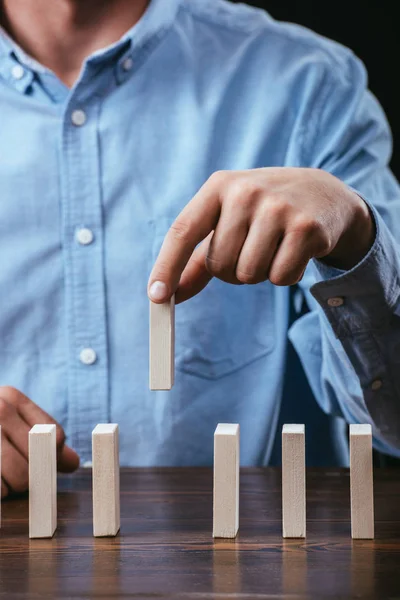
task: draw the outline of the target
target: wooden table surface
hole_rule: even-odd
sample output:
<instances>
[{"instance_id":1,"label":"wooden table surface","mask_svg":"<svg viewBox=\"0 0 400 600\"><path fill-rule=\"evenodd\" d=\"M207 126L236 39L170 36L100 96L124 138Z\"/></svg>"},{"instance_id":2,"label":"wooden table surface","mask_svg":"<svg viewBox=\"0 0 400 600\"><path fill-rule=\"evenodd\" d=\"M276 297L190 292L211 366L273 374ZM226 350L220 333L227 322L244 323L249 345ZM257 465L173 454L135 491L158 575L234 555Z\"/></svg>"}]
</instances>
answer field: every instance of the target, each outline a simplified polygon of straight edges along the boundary
<instances>
[{"instance_id":1,"label":"wooden table surface","mask_svg":"<svg viewBox=\"0 0 400 600\"><path fill-rule=\"evenodd\" d=\"M283 540L281 536L281 469L241 469L240 528L236 541L212 539L212 469L194 468L170 468L166 469L123 469L121 476L121 533L115 538L92 538L91 472L87 470L59 478L58 511L58 530L52 540L28 540L28 498L24 497L3 502L0 536L0 598L12 599L23 598L75 599L85 598L188 599L255 600L273 598L375 598L380 600L400 598L400 470L375 469L376 537L374 541L350 541L349 475L347 470L307 469L307 540Z\"/></svg>"}]
</instances>

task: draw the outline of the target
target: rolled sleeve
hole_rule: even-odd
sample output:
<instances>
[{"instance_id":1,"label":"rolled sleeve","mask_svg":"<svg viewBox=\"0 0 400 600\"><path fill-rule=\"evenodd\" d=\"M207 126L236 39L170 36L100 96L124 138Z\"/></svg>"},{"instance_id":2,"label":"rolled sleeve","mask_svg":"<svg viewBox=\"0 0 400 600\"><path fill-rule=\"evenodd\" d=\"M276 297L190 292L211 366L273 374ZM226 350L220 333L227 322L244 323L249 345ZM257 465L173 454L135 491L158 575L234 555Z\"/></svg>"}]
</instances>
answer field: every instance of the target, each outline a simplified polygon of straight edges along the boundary
<instances>
[{"instance_id":1,"label":"rolled sleeve","mask_svg":"<svg viewBox=\"0 0 400 600\"><path fill-rule=\"evenodd\" d=\"M322 320L322 331L332 347L340 341L359 379L363 395L360 401L366 408L376 429L377 446L386 451L397 453L400 443L400 314L399 307L400 285L399 277L400 265L398 245L381 217L374 207L370 206L376 225L376 237L373 245L363 260L352 269L345 272L329 267L318 260L313 261L318 281L309 290L323 311Z\"/></svg>"},{"instance_id":2,"label":"rolled sleeve","mask_svg":"<svg viewBox=\"0 0 400 600\"><path fill-rule=\"evenodd\" d=\"M381 333L391 326L392 318L397 309L400 295L400 265L398 245L380 215L372 205L368 204L375 221L376 229L376 236L373 245L365 257L351 270L343 271L328 266L318 259L314 261L318 281L311 287L310 291L323 310L336 336L341 339L358 333L375 331Z\"/></svg>"}]
</instances>

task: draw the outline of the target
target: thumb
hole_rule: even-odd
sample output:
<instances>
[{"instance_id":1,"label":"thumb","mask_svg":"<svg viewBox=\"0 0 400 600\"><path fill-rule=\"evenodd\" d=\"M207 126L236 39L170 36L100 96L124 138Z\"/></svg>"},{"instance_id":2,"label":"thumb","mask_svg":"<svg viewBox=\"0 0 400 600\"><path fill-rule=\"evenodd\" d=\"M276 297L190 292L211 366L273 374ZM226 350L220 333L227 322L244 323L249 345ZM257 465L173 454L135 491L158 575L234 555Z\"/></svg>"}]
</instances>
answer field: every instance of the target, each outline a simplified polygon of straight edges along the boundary
<instances>
[{"instance_id":1,"label":"thumb","mask_svg":"<svg viewBox=\"0 0 400 600\"><path fill-rule=\"evenodd\" d=\"M70 473L75 471L79 467L80 459L77 453L73 449L66 445L64 445L61 450L58 456L57 467L59 472L66 473Z\"/></svg>"},{"instance_id":2,"label":"thumb","mask_svg":"<svg viewBox=\"0 0 400 600\"><path fill-rule=\"evenodd\" d=\"M212 278L212 276L206 268L206 259L213 234L212 231L203 242L197 246L193 253L182 274L175 296L175 303L178 304L187 300L199 293L203 289L204 289Z\"/></svg>"}]
</instances>

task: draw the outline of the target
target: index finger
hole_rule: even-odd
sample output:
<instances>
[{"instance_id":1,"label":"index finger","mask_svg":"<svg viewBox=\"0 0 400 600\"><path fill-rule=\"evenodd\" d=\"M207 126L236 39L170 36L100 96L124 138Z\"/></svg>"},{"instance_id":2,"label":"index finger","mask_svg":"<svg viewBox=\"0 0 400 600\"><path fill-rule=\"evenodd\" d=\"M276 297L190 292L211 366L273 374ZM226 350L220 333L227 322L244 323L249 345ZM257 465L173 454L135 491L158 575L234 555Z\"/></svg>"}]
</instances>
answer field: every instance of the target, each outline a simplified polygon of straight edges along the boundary
<instances>
[{"instance_id":1,"label":"index finger","mask_svg":"<svg viewBox=\"0 0 400 600\"><path fill-rule=\"evenodd\" d=\"M18 413L27 424L31 427L38 423L45 424L56 424L56 434L57 446L62 446L65 441L65 435L63 430L59 423L55 420L39 406L21 392L13 388L0 388L0 395L8 402L14 406Z\"/></svg>"},{"instance_id":2,"label":"index finger","mask_svg":"<svg viewBox=\"0 0 400 600\"><path fill-rule=\"evenodd\" d=\"M186 206L176 219L167 233L149 279L148 290L149 297L153 302L160 303L167 301L176 291L183 271L195 248L216 226L220 212L220 202L219 187L216 181L217 177L213 175Z\"/></svg>"}]
</instances>

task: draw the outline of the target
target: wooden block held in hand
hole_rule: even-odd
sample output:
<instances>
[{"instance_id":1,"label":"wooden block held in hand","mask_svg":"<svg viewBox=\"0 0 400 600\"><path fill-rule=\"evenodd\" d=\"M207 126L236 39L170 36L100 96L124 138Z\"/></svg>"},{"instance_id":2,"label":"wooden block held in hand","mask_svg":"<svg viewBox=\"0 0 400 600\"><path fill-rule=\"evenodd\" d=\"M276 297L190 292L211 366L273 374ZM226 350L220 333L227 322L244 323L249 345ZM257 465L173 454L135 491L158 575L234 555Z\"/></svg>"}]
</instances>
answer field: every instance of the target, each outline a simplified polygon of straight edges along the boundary
<instances>
[{"instance_id":1,"label":"wooden block held in hand","mask_svg":"<svg viewBox=\"0 0 400 600\"><path fill-rule=\"evenodd\" d=\"M150 301L150 356L149 385L151 390L170 390L174 383L175 357L175 300L174 296L168 302L161 304L157 304Z\"/></svg>"},{"instance_id":2,"label":"wooden block held in hand","mask_svg":"<svg viewBox=\"0 0 400 600\"><path fill-rule=\"evenodd\" d=\"M372 429L370 424L350 424L350 482L351 504L351 534L353 539L374 539L374 514L373 481L372 442Z\"/></svg>"},{"instance_id":3,"label":"wooden block held in hand","mask_svg":"<svg viewBox=\"0 0 400 600\"><path fill-rule=\"evenodd\" d=\"M117 424L98 424L92 432L92 473L93 495L93 534L95 537L116 536L120 528L120 479L119 456L119 437Z\"/></svg>"},{"instance_id":4,"label":"wooden block held in hand","mask_svg":"<svg viewBox=\"0 0 400 600\"><path fill-rule=\"evenodd\" d=\"M302 424L285 424L282 430L282 496L283 518L283 538L304 538L306 534L306 495L305 472L305 426Z\"/></svg>"},{"instance_id":5,"label":"wooden block held in hand","mask_svg":"<svg viewBox=\"0 0 400 600\"><path fill-rule=\"evenodd\" d=\"M49 538L53 536L57 525L57 470L56 447L56 425L50 424L38 424L33 426L29 433L29 538Z\"/></svg>"},{"instance_id":6,"label":"wooden block held in hand","mask_svg":"<svg viewBox=\"0 0 400 600\"><path fill-rule=\"evenodd\" d=\"M240 451L240 430L238 424L218 424L214 434L214 479L213 502L213 538L235 538L239 527L239 481Z\"/></svg>"}]
</instances>

